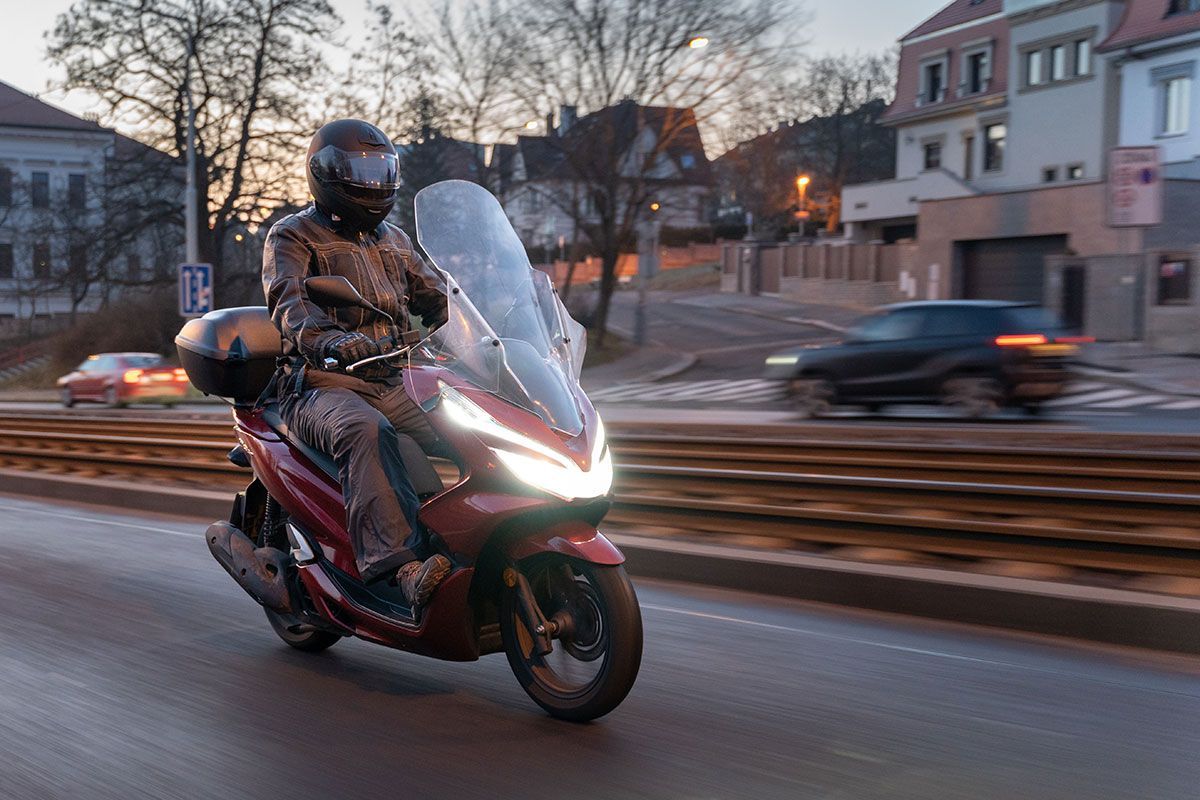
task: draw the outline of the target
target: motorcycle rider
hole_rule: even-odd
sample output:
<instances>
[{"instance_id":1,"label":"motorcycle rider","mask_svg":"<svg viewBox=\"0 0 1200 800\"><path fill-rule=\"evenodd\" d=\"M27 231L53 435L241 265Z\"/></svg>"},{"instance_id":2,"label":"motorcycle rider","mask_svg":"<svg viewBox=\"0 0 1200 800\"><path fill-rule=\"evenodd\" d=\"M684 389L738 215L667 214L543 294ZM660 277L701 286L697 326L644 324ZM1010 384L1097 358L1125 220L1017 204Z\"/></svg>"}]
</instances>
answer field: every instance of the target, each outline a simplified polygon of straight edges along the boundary
<instances>
[{"instance_id":1,"label":"motorcycle rider","mask_svg":"<svg viewBox=\"0 0 1200 800\"><path fill-rule=\"evenodd\" d=\"M386 221L399 187L399 162L393 143L376 127L360 120L344 119L326 124L314 135L307 154L306 172L312 205L275 223L265 242L262 279L270 313L284 340L284 362L274 382L283 420L302 440L332 456L337 464L358 568L364 581L395 578L412 608L421 606L452 567L446 556L431 552L429 535L417 518L419 503L400 456L397 432L410 435L428 452L438 438L404 390L399 359L377 362L350 373L324 368L328 358L342 368L389 350L408 328L406 309L419 316L428 329L445 323L448 315L444 278L425 263L402 230ZM361 308L323 308L307 296L303 279L317 275L341 275L348 279L365 299L397 320L395 325Z\"/></svg>"}]
</instances>

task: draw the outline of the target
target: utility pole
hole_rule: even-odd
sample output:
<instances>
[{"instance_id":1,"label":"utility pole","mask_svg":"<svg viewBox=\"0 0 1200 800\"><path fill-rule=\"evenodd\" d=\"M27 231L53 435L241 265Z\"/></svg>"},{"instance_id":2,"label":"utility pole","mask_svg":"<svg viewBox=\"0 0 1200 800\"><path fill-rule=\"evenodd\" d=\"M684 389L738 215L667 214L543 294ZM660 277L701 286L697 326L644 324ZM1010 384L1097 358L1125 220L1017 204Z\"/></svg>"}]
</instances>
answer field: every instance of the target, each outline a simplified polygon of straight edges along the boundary
<instances>
[{"instance_id":1,"label":"utility pole","mask_svg":"<svg viewBox=\"0 0 1200 800\"><path fill-rule=\"evenodd\" d=\"M190 264L199 264L198 221L196 174L195 130L195 108L190 83L192 62L195 55L195 33L189 33L187 44L187 58L185 68L184 93L187 106L186 177L185 202L186 262Z\"/></svg>"}]
</instances>

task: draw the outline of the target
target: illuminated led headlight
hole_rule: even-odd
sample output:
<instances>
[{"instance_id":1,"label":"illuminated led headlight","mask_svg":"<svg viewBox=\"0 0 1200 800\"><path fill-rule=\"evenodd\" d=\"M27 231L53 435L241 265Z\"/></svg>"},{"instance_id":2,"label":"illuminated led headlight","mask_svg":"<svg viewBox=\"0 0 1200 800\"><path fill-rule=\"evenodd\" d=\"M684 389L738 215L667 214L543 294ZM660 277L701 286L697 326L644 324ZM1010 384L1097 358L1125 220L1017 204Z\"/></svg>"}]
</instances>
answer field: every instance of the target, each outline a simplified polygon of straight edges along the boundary
<instances>
[{"instance_id":1,"label":"illuminated led headlight","mask_svg":"<svg viewBox=\"0 0 1200 800\"><path fill-rule=\"evenodd\" d=\"M516 445L530 453L520 453L494 446L488 446L497 457L518 479L538 489L568 500L599 497L608 493L612 486L613 472L611 454L607 447L603 425L599 420L589 469L585 472L571 459L534 440L503 425L483 409L454 388L442 384L441 398L448 417L458 424L493 438Z\"/></svg>"}]
</instances>

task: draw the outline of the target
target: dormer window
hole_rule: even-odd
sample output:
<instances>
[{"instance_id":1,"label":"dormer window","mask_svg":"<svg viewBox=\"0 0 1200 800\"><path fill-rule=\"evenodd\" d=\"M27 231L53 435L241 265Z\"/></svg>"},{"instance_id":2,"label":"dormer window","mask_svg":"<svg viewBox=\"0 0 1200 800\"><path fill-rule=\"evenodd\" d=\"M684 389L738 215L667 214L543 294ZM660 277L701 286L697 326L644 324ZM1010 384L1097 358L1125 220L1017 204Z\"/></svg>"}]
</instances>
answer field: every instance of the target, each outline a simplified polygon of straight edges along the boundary
<instances>
[{"instance_id":1,"label":"dormer window","mask_svg":"<svg viewBox=\"0 0 1200 800\"><path fill-rule=\"evenodd\" d=\"M983 94L989 91L992 75L992 64L994 43L989 38L965 44L962 50L961 76L957 91L959 97Z\"/></svg>"},{"instance_id":2,"label":"dormer window","mask_svg":"<svg viewBox=\"0 0 1200 800\"><path fill-rule=\"evenodd\" d=\"M1195 12L1200 9L1200 0L1170 0L1166 16L1170 16Z\"/></svg>"},{"instance_id":3,"label":"dormer window","mask_svg":"<svg viewBox=\"0 0 1200 800\"><path fill-rule=\"evenodd\" d=\"M949 55L944 51L934 56L930 57L921 64L921 85L918 100L918 105L926 105L938 103L945 100L948 81L949 63Z\"/></svg>"}]
</instances>

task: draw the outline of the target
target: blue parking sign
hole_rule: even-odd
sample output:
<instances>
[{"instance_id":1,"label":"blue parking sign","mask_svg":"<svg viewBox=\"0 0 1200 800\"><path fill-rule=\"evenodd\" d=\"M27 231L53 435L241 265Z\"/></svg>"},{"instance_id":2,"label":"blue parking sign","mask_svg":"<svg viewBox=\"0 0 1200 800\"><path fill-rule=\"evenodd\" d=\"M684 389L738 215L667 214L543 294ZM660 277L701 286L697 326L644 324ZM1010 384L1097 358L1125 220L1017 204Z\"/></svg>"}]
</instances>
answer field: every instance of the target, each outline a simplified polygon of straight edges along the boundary
<instances>
[{"instance_id":1,"label":"blue parking sign","mask_svg":"<svg viewBox=\"0 0 1200 800\"><path fill-rule=\"evenodd\" d=\"M181 316L188 317L202 316L213 309L212 265L205 263L201 264L182 264L179 268L179 311Z\"/></svg>"}]
</instances>

